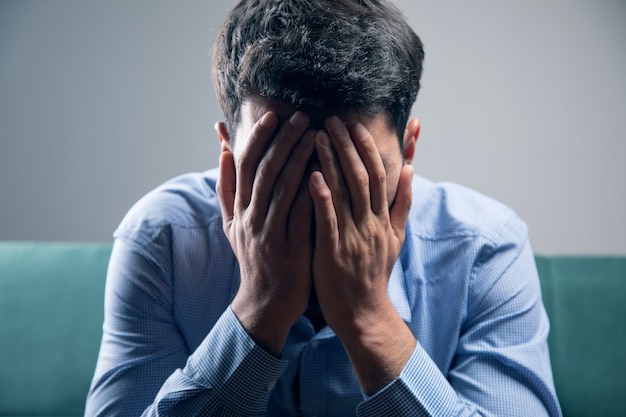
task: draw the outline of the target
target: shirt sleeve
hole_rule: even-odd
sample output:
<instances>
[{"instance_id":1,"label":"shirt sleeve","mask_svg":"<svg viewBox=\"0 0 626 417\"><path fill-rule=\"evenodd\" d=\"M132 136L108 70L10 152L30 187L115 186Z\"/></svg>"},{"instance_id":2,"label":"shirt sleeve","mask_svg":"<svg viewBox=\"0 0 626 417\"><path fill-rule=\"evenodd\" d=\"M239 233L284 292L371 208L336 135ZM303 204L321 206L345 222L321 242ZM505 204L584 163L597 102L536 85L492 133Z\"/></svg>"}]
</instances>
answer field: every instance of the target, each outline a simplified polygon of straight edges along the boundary
<instances>
[{"instance_id":1,"label":"shirt sleeve","mask_svg":"<svg viewBox=\"0 0 626 417\"><path fill-rule=\"evenodd\" d=\"M185 367L175 371L165 383L156 397L155 401L143 415L226 416L264 416L269 395L287 363L272 356L256 345L250 338L229 307L203 342L189 358Z\"/></svg>"},{"instance_id":2,"label":"shirt sleeve","mask_svg":"<svg viewBox=\"0 0 626 417\"><path fill-rule=\"evenodd\" d=\"M419 343L399 377L386 387L360 404L357 411L360 417L385 415L404 416L560 416L561 412L554 388L547 344L549 323L542 301L539 281L531 248L527 240L519 245L508 244L503 247L486 249L479 255L472 271L466 319L449 370L440 370Z\"/></svg>"},{"instance_id":3,"label":"shirt sleeve","mask_svg":"<svg viewBox=\"0 0 626 417\"><path fill-rule=\"evenodd\" d=\"M155 234L142 244L122 238L115 241L108 271L105 298L105 318L103 336L95 374L87 400L85 416L156 416L160 415L209 416L264 416L270 392L287 363L272 356L253 342L230 308L226 309L196 351L190 353L172 315L171 280L168 239Z\"/></svg>"}]
</instances>

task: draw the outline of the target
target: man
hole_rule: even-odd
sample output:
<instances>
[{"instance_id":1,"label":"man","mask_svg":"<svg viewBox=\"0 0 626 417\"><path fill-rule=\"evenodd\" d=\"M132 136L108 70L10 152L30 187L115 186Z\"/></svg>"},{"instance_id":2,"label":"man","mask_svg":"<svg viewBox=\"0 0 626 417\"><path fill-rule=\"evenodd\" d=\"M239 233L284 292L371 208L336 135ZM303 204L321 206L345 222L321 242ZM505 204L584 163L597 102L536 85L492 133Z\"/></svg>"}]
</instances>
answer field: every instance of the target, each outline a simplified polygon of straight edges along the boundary
<instances>
[{"instance_id":1,"label":"man","mask_svg":"<svg viewBox=\"0 0 626 417\"><path fill-rule=\"evenodd\" d=\"M219 33L214 50L214 76L217 94L227 120L216 125L222 151L219 170L178 177L145 196L129 213L117 230L107 280L104 332L97 368L87 402L86 415L265 416L464 416L468 415L519 416L561 415L553 385L546 340L548 324L525 226L510 209L457 185L432 183L413 175L412 160L421 124L408 116L418 91L424 53L420 41L395 7L384 0L243 0L233 9Z\"/></svg>"}]
</instances>

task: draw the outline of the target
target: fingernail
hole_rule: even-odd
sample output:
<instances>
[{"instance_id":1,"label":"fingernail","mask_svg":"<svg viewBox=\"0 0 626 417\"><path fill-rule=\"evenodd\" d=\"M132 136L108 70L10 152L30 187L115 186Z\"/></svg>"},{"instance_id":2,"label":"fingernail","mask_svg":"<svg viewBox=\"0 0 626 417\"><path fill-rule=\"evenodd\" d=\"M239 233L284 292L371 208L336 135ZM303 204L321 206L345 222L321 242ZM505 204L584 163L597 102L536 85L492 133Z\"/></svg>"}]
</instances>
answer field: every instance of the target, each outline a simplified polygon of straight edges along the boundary
<instances>
[{"instance_id":1,"label":"fingernail","mask_svg":"<svg viewBox=\"0 0 626 417\"><path fill-rule=\"evenodd\" d=\"M271 112L266 112L261 118L258 123L260 123L258 124L265 127L270 126L273 115Z\"/></svg>"},{"instance_id":2,"label":"fingernail","mask_svg":"<svg viewBox=\"0 0 626 417\"><path fill-rule=\"evenodd\" d=\"M313 180L316 185L321 185L325 184L325 183L322 172L316 171L311 175L313 176Z\"/></svg>"},{"instance_id":3,"label":"fingernail","mask_svg":"<svg viewBox=\"0 0 626 417\"><path fill-rule=\"evenodd\" d=\"M291 117L289 121L291 125L297 128L304 126L306 124L308 120L308 116L304 113L300 111L296 111Z\"/></svg>"},{"instance_id":4,"label":"fingernail","mask_svg":"<svg viewBox=\"0 0 626 417\"><path fill-rule=\"evenodd\" d=\"M341 131L343 124L343 123L339 117L335 116L332 116L327 119L327 123L329 128L330 129L337 133Z\"/></svg>"},{"instance_id":5,"label":"fingernail","mask_svg":"<svg viewBox=\"0 0 626 417\"><path fill-rule=\"evenodd\" d=\"M356 122L352 128L355 135L358 139L362 141L366 140L369 136L369 132L363 124Z\"/></svg>"},{"instance_id":6,"label":"fingernail","mask_svg":"<svg viewBox=\"0 0 626 417\"><path fill-rule=\"evenodd\" d=\"M328 134L323 130L321 130L317 132L316 137L320 144L326 147L331 147L330 138L329 140Z\"/></svg>"}]
</instances>

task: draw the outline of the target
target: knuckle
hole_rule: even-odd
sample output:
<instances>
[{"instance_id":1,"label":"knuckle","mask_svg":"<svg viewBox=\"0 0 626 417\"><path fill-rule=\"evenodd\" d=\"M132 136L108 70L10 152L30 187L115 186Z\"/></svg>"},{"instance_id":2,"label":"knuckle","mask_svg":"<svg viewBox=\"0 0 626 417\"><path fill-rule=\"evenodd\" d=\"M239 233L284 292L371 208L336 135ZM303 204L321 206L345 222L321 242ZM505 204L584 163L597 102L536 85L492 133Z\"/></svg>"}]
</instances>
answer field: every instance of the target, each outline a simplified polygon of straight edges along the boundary
<instances>
[{"instance_id":1,"label":"knuckle","mask_svg":"<svg viewBox=\"0 0 626 417\"><path fill-rule=\"evenodd\" d=\"M376 226L371 223L369 223L363 227L362 231L364 238L364 240L368 242L372 242L376 240L378 234L378 230Z\"/></svg>"},{"instance_id":2,"label":"knuckle","mask_svg":"<svg viewBox=\"0 0 626 417\"><path fill-rule=\"evenodd\" d=\"M261 178L270 177L273 171L271 165L265 161L263 161L257 166L256 173L257 177Z\"/></svg>"},{"instance_id":3,"label":"knuckle","mask_svg":"<svg viewBox=\"0 0 626 417\"><path fill-rule=\"evenodd\" d=\"M374 175L374 177L379 185L384 184L386 183L387 177L386 172L383 170L378 170Z\"/></svg>"},{"instance_id":4,"label":"knuckle","mask_svg":"<svg viewBox=\"0 0 626 417\"><path fill-rule=\"evenodd\" d=\"M277 182L274 187L273 192L273 201L280 202L285 198L286 193L286 189L285 184L281 182Z\"/></svg>"},{"instance_id":5,"label":"knuckle","mask_svg":"<svg viewBox=\"0 0 626 417\"><path fill-rule=\"evenodd\" d=\"M354 149L354 145L351 139L347 138L342 138L342 140L339 140L339 147L344 150L347 151L352 149L353 147Z\"/></svg>"},{"instance_id":6,"label":"knuckle","mask_svg":"<svg viewBox=\"0 0 626 417\"><path fill-rule=\"evenodd\" d=\"M284 214L284 211L290 207L290 203L287 199L287 192L286 188L282 185L277 185L272 192L273 195L271 204L274 208L273 209L276 213L280 214Z\"/></svg>"},{"instance_id":7,"label":"knuckle","mask_svg":"<svg viewBox=\"0 0 626 417\"><path fill-rule=\"evenodd\" d=\"M243 155L242 157L238 159L237 164L237 168L239 172L247 172L250 168L251 164L250 163L247 155Z\"/></svg>"},{"instance_id":8,"label":"knuckle","mask_svg":"<svg viewBox=\"0 0 626 417\"><path fill-rule=\"evenodd\" d=\"M259 247L267 249L272 247L271 246L272 242L269 235L267 234L262 234L259 238Z\"/></svg>"},{"instance_id":9,"label":"knuckle","mask_svg":"<svg viewBox=\"0 0 626 417\"><path fill-rule=\"evenodd\" d=\"M367 187L369 184L370 179L368 174L365 172L358 172L356 176L356 183L360 186Z\"/></svg>"},{"instance_id":10,"label":"knuckle","mask_svg":"<svg viewBox=\"0 0 626 417\"><path fill-rule=\"evenodd\" d=\"M242 221L242 225L245 231L246 230L252 231L256 230L256 219L252 216L248 215L243 217Z\"/></svg>"},{"instance_id":11,"label":"knuckle","mask_svg":"<svg viewBox=\"0 0 626 417\"><path fill-rule=\"evenodd\" d=\"M324 223L323 224L322 235L329 239L333 239L336 238L337 223L336 219L333 218L329 216L328 216L323 219Z\"/></svg>"},{"instance_id":12,"label":"knuckle","mask_svg":"<svg viewBox=\"0 0 626 417\"><path fill-rule=\"evenodd\" d=\"M390 220L388 216L382 216L378 218L378 222L380 226L383 230L386 230L390 225Z\"/></svg>"},{"instance_id":13,"label":"knuckle","mask_svg":"<svg viewBox=\"0 0 626 417\"><path fill-rule=\"evenodd\" d=\"M327 148L322 151L323 152L318 152L318 158L321 162L325 162L326 164L330 164L334 162L334 156L332 150Z\"/></svg>"}]
</instances>

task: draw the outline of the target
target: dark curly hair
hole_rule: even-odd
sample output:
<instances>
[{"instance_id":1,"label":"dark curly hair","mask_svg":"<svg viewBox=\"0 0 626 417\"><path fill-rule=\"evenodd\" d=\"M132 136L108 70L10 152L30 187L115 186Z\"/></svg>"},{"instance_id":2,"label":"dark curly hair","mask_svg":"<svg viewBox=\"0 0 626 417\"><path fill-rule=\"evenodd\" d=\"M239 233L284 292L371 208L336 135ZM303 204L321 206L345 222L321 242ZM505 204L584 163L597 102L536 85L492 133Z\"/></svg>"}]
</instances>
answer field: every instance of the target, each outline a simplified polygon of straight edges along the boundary
<instances>
[{"instance_id":1,"label":"dark curly hair","mask_svg":"<svg viewBox=\"0 0 626 417\"><path fill-rule=\"evenodd\" d=\"M324 115L340 114L349 110L371 117L384 111L401 139L419 89L424 55L422 43L396 7L387 0L242 0L232 10L218 33L213 52L213 78L218 99L230 131L240 120L240 107L245 99L257 95L288 103L302 110Z\"/></svg>"}]
</instances>

